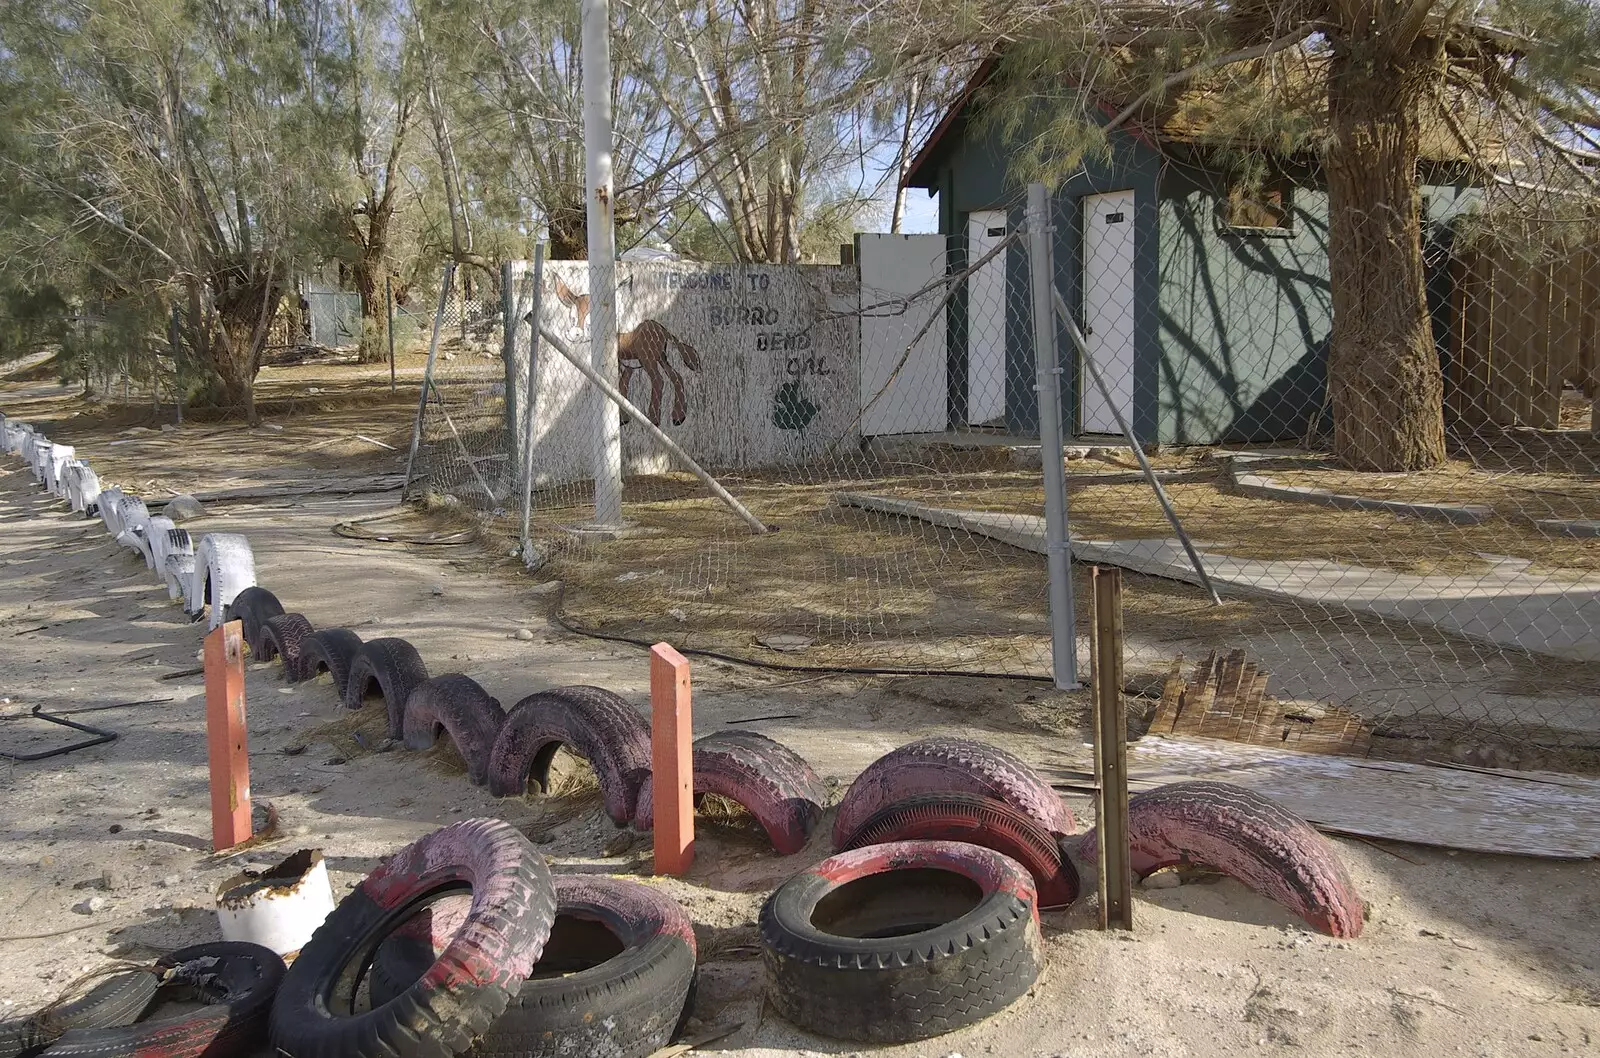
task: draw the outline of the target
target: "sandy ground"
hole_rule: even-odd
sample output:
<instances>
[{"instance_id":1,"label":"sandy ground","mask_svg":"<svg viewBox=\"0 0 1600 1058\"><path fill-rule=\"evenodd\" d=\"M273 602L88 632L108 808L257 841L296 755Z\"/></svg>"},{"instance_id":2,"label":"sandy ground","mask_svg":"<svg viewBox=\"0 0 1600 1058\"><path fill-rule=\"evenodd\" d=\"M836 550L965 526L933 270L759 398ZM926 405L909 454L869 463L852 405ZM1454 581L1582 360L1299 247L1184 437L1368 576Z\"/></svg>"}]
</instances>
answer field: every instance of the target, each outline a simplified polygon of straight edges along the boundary
<instances>
[{"instance_id":1,"label":"sandy ground","mask_svg":"<svg viewBox=\"0 0 1600 1058\"><path fill-rule=\"evenodd\" d=\"M376 710L345 714L326 678L291 688L275 666L251 666L247 682L253 788L282 818L277 842L231 858L209 855L202 681L161 676L194 666L202 629L186 621L136 556L41 494L15 462L0 465L0 671L0 716L165 697L172 700L85 716L120 733L119 741L69 756L0 768L0 1017L47 1001L83 970L216 936L213 888L245 862L267 862L303 846L325 849L340 893L395 848L451 820L482 814L506 818L532 835L557 870L633 873L648 869L648 849L612 827L581 783L567 797L496 800L469 785L449 753L370 752ZM1304 1054L1560 1054L1600 1049L1600 865L1454 854L1411 846L1335 842L1372 911L1363 937L1343 943L1310 933L1278 907L1224 878L1139 893L1134 934L1097 933L1092 901L1044 920L1049 965L1033 993L997 1018L937 1040L872 1052L924 1056L1215 1055L1288 1049ZM221 504L190 530L246 532L254 545L260 581L318 626L349 625L365 637L400 634L415 643L433 672L466 671L506 704L546 686L600 683L644 706L648 672L641 652L569 636L552 627L535 581L474 548L412 548L347 540L329 532L334 522L390 508L393 494ZM696 732L709 732L736 718L794 715L747 726L787 743L842 785L878 754L921 734L956 731L998 742L1034 759L1087 753L1062 704L1025 682L802 678L696 663ZM709 1050L745 1057L865 1053L861 1047L799 1033L764 1006L753 924L761 899L800 866L825 855L826 818L807 851L781 859L742 826L705 826L690 877L662 883L695 917L702 955L696 1017L744 1027ZM27 719L0 720L0 744L23 752L60 742L61 733ZM179 475L149 470L192 489L229 480L227 469L196 460ZM104 440L78 442L97 466L136 467L139 457ZM0 409L26 417L29 401L0 396ZM72 909L93 896L107 905L88 917ZM378 450L365 472L392 468L392 457ZM249 431L240 442L270 444L269 431Z\"/></svg>"}]
</instances>

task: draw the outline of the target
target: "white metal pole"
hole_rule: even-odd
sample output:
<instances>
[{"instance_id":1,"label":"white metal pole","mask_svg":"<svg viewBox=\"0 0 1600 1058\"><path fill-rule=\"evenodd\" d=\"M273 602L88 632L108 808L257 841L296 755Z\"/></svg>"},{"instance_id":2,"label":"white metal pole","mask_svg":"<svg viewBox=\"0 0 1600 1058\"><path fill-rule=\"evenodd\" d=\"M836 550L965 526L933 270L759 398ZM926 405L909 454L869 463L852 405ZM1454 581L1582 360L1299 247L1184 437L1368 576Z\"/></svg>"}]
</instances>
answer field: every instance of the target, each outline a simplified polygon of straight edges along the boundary
<instances>
[{"instance_id":1,"label":"white metal pole","mask_svg":"<svg viewBox=\"0 0 1600 1058\"><path fill-rule=\"evenodd\" d=\"M611 73L608 0L581 0L581 54L586 173L591 363L599 376L615 388L618 380L612 154ZM596 526L619 527L622 519L622 476L620 412L616 404L597 391L590 396L595 426L593 461Z\"/></svg>"},{"instance_id":2,"label":"white metal pole","mask_svg":"<svg viewBox=\"0 0 1600 1058\"><path fill-rule=\"evenodd\" d=\"M1062 371L1059 362L1051 297L1053 275L1051 263L1048 191L1042 184L1029 185L1027 223L1035 344L1040 440L1045 499L1046 551L1054 681L1059 689L1078 689L1075 619L1063 454L1060 391Z\"/></svg>"}]
</instances>

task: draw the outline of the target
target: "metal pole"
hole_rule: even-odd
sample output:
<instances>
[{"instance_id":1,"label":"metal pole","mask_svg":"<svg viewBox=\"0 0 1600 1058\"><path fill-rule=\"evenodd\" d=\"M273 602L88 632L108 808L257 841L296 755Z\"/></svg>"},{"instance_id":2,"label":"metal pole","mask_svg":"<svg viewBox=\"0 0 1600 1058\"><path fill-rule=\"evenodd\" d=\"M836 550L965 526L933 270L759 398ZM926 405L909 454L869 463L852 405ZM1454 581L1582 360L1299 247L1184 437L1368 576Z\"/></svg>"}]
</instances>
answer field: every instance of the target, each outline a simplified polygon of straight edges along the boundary
<instances>
[{"instance_id":1,"label":"metal pole","mask_svg":"<svg viewBox=\"0 0 1600 1058\"><path fill-rule=\"evenodd\" d=\"M1181 523L1164 489L1149 463L1127 420L1111 396L1107 385L1088 351L1085 338L1059 292L1052 287L1052 295L1055 311L1068 331L1082 359L1101 395L1112 412L1144 475L1157 497L1166 517L1183 546L1202 585L1209 595L1214 605L1221 606L1222 602L1209 577L1190 538Z\"/></svg>"},{"instance_id":2,"label":"metal pole","mask_svg":"<svg viewBox=\"0 0 1600 1058\"><path fill-rule=\"evenodd\" d=\"M502 328L502 356L504 375L503 419L508 441L507 457L501 475L508 478L507 486L515 486L515 475L523 464L521 408L525 386L517 356L515 279L516 261L503 261L500 269Z\"/></svg>"},{"instance_id":3,"label":"metal pole","mask_svg":"<svg viewBox=\"0 0 1600 1058\"><path fill-rule=\"evenodd\" d=\"M539 322L542 318L542 276L544 260L544 247L540 243L535 249L530 336L530 350L528 360L528 384L524 404L522 487L522 505L521 542L524 563L529 559L533 452L533 432L537 391L537 357L540 334Z\"/></svg>"},{"instance_id":4,"label":"metal pole","mask_svg":"<svg viewBox=\"0 0 1600 1058\"><path fill-rule=\"evenodd\" d=\"M609 40L609 13L607 0L581 0L581 50L584 128L586 160L587 236L590 310L590 361L596 372L613 387L618 381L612 155L611 70ZM615 403L593 396L595 430L593 457L596 526L619 527L622 516L622 474L620 413Z\"/></svg>"},{"instance_id":5,"label":"metal pole","mask_svg":"<svg viewBox=\"0 0 1600 1058\"><path fill-rule=\"evenodd\" d=\"M389 366L390 368L391 394L396 393L397 388L394 307L391 279L386 275L385 283Z\"/></svg>"},{"instance_id":6,"label":"metal pole","mask_svg":"<svg viewBox=\"0 0 1600 1058\"><path fill-rule=\"evenodd\" d=\"M1132 930L1131 875L1126 758L1126 719L1122 693L1124 645L1120 569L1092 567L1093 609L1091 628L1091 651L1095 718L1096 828L1098 839L1100 926Z\"/></svg>"},{"instance_id":7,"label":"metal pole","mask_svg":"<svg viewBox=\"0 0 1600 1058\"><path fill-rule=\"evenodd\" d=\"M717 480L691 457L668 435L620 392L615 385L607 381L579 355L571 350L564 341L541 322L539 326L545 340L594 384L613 406L628 413L631 418L647 430L669 453L680 461L688 470L711 490L714 495L750 526L756 534L765 534L771 530L720 484Z\"/></svg>"},{"instance_id":8,"label":"metal pole","mask_svg":"<svg viewBox=\"0 0 1600 1058\"><path fill-rule=\"evenodd\" d=\"M1029 186L1028 215L1031 284L1034 324L1041 454L1045 500L1046 549L1051 627L1053 676L1058 689L1078 689L1075 621L1061 424L1060 385L1061 378L1050 299L1053 275L1051 262L1048 195L1042 183Z\"/></svg>"},{"instance_id":9,"label":"metal pole","mask_svg":"<svg viewBox=\"0 0 1600 1058\"><path fill-rule=\"evenodd\" d=\"M433 326L417 408L402 491L409 490L414 462L418 451L425 407L432 381L432 376L439 344L444 314L453 284L456 267L456 262L452 261L446 265L440 288L439 301Z\"/></svg>"}]
</instances>

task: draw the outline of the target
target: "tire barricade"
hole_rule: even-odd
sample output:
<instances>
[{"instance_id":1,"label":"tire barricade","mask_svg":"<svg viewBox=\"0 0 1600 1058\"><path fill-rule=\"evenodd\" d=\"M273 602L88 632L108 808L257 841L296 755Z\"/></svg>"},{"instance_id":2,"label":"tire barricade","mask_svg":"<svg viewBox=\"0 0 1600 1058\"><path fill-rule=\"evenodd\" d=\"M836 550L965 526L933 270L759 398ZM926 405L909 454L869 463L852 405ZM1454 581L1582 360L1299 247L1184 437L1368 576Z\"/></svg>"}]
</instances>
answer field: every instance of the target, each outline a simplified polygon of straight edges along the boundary
<instances>
[{"instance_id":1,"label":"tire barricade","mask_svg":"<svg viewBox=\"0 0 1600 1058\"><path fill-rule=\"evenodd\" d=\"M779 855L797 855L823 833L837 854L796 874L768 898L759 918L770 997L786 1018L821 1034L870 1042L901 1042L943 1034L1007 1007L1027 992L1042 969L1038 911L1071 906L1097 868L1097 830L1081 832L1057 794L1018 757L970 738L923 739L887 753L857 777L825 828L827 789L795 752L759 734L726 731L696 741L694 790L737 800L755 816ZM661 1047L691 1005L695 939L687 917L671 900L627 882L552 881L543 859L523 835L499 820L455 823L396 853L344 900L286 973L265 963L249 972L284 982L271 1013L272 1042L290 1058L366 1054L360 1039L382 1039L389 1053L559 1054L592 1030L591 993L619 1006L607 1015L636 1021L609 1041L626 1058ZM318 629L257 582L255 556L243 534L192 535L114 484L104 484L74 449L0 414L0 451L24 459L39 484L138 554L190 617L212 629L237 618L248 627L247 648L261 661L279 660L290 683L329 672L341 703L354 710L381 696L389 736L420 752L448 737L468 764L468 780L504 797L547 788L552 756L563 747L590 760L614 824L648 831L652 823L649 718L609 691L593 687L556 688L527 696L508 710L463 673L432 675L413 645L395 637L364 641L346 628ZM1270 799L1227 784L1186 781L1139 794L1129 805L1133 867L1141 877L1178 864L1219 869L1333 937L1359 936L1364 907L1330 841ZM374 1007L359 1017L327 1018L319 1000L357 959L373 968ZM216 1044L244 1039L239 1013L226 1006L179 1028L171 1043L209 1040L208 1056L235 1053ZM94 1039L75 1029L44 1054L136 1053L150 1031L134 1025ZM560 941L568 914L622 946L572 970L587 941ZM548 942L561 951L562 988L548 988L538 970ZM258 1038L267 1013L251 1007L248 1030ZM445 911L470 886L470 907ZM649 982L619 994L614 982Z\"/></svg>"}]
</instances>

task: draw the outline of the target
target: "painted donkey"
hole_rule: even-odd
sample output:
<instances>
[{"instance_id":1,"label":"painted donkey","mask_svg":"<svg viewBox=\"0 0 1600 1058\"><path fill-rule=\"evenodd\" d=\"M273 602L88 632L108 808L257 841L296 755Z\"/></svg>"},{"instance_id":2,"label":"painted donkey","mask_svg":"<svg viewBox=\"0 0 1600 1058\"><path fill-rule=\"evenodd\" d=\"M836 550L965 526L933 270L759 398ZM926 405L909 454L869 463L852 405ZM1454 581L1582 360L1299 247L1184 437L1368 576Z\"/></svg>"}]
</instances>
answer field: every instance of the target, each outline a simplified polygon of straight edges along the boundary
<instances>
[{"instance_id":1,"label":"painted donkey","mask_svg":"<svg viewBox=\"0 0 1600 1058\"><path fill-rule=\"evenodd\" d=\"M673 391L672 425L682 425L688 416L683 377L672 364L669 354L672 347L676 347L685 367L697 373L701 368L698 351L654 319L646 319L631 330L618 333L619 390L626 396L635 373L642 369L650 379L651 394L646 414L659 427L664 383L670 379ZM589 294L576 294L558 276L555 286L556 297L574 310L577 316L577 331L581 334L588 331L590 300ZM629 421L624 414L623 423Z\"/></svg>"}]
</instances>

